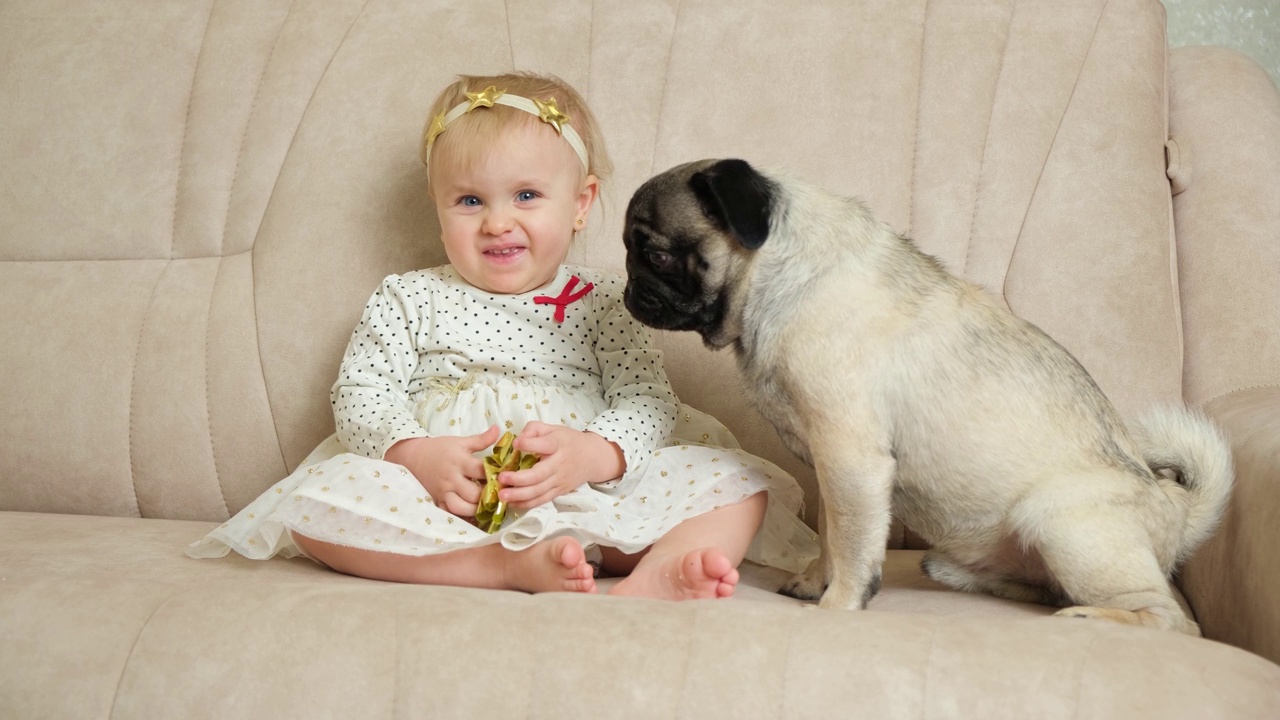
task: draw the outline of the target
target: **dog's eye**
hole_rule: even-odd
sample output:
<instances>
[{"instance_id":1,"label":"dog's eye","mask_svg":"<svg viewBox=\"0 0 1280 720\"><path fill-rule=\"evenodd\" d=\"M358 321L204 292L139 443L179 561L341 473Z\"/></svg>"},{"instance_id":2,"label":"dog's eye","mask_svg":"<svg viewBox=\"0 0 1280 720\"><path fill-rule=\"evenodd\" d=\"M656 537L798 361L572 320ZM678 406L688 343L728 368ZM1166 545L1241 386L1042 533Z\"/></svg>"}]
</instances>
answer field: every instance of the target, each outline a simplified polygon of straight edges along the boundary
<instances>
[{"instance_id":1,"label":"dog's eye","mask_svg":"<svg viewBox=\"0 0 1280 720\"><path fill-rule=\"evenodd\" d=\"M656 250L647 250L645 254L651 265L658 269L664 269L668 268L674 264L674 257L669 253Z\"/></svg>"}]
</instances>

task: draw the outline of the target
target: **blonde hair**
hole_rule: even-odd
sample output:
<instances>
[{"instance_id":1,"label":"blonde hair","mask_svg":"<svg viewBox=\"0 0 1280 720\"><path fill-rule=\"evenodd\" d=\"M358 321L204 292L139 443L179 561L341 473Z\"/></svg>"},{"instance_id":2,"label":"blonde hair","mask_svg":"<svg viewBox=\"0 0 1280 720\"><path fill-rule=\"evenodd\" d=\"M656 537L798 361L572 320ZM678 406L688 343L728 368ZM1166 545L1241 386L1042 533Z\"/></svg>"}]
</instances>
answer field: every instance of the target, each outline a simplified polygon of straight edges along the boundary
<instances>
[{"instance_id":1,"label":"blonde hair","mask_svg":"<svg viewBox=\"0 0 1280 720\"><path fill-rule=\"evenodd\" d=\"M427 143L433 120L467 100L466 92L479 92L491 85L509 94L544 101L554 98L559 109L569 117L569 123L581 137L587 153L587 167L580 178L585 179L587 173L595 175L602 185L613 170L597 122L581 96L569 85L555 76L523 72L515 72L489 76L462 75L438 95L428 112L420 147L420 157L429 170L448 173L462 164L473 161L488 149L501 134L523 124L545 125L540 118L518 109L501 105L486 107L465 114L449 124L448 129L435 138L428 163Z\"/></svg>"}]
</instances>

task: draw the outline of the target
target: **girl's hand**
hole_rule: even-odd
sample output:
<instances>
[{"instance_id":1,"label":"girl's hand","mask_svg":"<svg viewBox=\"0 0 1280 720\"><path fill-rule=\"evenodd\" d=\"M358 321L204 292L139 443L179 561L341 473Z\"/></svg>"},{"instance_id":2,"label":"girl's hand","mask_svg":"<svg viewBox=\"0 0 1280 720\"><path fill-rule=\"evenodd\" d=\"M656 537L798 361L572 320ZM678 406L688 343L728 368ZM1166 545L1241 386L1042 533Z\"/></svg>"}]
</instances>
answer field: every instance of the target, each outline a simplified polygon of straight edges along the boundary
<instances>
[{"instance_id":1,"label":"girl's hand","mask_svg":"<svg viewBox=\"0 0 1280 720\"><path fill-rule=\"evenodd\" d=\"M607 481L620 476L625 470L625 459L621 450L617 445L594 433L534 421L527 424L515 440L514 449L539 455L539 462L528 470L501 473L498 477L500 483L507 487L500 491L499 498L511 507L524 510L541 505L569 492L586 483Z\"/></svg>"},{"instance_id":2,"label":"girl's hand","mask_svg":"<svg viewBox=\"0 0 1280 720\"><path fill-rule=\"evenodd\" d=\"M385 460L402 465L412 473L438 506L459 517L474 517L479 499L484 473L482 461L472 454L488 449L499 437L498 427L494 425L480 435L456 437L410 438L395 443L384 455Z\"/></svg>"}]
</instances>

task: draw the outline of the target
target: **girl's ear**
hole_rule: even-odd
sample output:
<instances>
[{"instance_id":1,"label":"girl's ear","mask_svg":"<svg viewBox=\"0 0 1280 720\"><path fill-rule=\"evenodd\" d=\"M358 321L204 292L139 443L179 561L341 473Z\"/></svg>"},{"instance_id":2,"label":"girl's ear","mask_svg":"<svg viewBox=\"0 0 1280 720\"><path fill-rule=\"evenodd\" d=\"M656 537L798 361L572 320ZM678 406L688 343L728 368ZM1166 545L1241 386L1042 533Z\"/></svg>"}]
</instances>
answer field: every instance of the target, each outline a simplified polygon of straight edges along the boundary
<instances>
[{"instance_id":1,"label":"girl's ear","mask_svg":"<svg viewBox=\"0 0 1280 720\"><path fill-rule=\"evenodd\" d=\"M577 217L583 220L584 222L599 193L599 181L597 177L593 175L588 175L580 192L577 203Z\"/></svg>"}]
</instances>

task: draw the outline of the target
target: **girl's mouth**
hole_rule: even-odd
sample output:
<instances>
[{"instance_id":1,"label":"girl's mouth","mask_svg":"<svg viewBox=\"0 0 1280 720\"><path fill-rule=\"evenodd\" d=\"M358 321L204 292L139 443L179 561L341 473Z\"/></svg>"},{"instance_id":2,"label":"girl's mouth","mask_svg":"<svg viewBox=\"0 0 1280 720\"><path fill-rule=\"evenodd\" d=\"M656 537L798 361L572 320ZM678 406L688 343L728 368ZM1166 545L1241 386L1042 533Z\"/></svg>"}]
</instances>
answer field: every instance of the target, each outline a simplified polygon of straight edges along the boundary
<instances>
[{"instance_id":1,"label":"girl's mouth","mask_svg":"<svg viewBox=\"0 0 1280 720\"><path fill-rule=\"evenodd\" d=\"M497 262L513 262L525 253L526 247L510 246L508 247L488 249L483 252L484 257Z\"/></svg>"}]
</instances>

